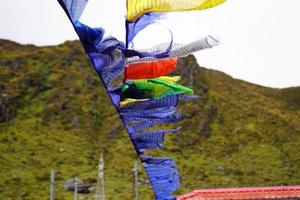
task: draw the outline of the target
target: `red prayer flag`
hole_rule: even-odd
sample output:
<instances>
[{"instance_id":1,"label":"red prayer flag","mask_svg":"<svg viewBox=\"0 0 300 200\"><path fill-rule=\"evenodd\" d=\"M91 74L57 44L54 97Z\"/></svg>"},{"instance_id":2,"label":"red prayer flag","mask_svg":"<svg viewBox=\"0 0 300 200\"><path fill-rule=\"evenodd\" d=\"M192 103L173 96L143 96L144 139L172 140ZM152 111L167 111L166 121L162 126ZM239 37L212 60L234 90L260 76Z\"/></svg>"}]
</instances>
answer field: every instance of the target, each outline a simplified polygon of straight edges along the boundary
<instances>
[{"instance_id":1,"label":"red prayer flag","mask_svg":"<svg viewBox=\"0 0 300 200\"><path fill-rule=\"evenodd\" d=\"M124 80L131 79L143 79L156 78L167 74L175 70L177 62L177 58L171 58L173 59L168 59L152 62L145 62L130 64L126 67L125 68L125 75Z\"/></svg>"}]
</instances>

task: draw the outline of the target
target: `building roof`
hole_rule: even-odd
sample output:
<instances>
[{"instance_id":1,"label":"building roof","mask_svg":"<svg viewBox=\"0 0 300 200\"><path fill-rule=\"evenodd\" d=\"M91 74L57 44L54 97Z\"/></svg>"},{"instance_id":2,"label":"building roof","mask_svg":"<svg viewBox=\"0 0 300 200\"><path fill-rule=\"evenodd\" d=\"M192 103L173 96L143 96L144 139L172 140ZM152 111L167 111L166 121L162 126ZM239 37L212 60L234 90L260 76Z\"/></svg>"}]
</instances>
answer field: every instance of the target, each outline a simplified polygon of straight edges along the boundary
<instances>
[{"instance_id":1,"label":"building roof","mask_svg":"<svg viewBox=\"0 0 300 200\"><path fill-rule=\"evenodd\" d=\"M255 187L239 188L217 189L210 189L196 190L190 193L179 196L176 200L259 200L265 200L263 199L274 200L278 199L282 200L300 199L300 186L279 186L277 187Z\"/></svg>"}]
</instances>

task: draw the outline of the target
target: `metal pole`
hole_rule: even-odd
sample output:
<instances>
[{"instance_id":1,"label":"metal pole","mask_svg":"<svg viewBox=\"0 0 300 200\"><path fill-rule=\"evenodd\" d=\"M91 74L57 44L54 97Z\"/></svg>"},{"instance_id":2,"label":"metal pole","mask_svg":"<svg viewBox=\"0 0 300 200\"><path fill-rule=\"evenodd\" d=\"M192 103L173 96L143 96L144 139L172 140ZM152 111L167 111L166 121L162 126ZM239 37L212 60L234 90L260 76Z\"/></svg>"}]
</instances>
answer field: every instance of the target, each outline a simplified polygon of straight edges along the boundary
<instances>
[{"instance_id":1,"label":"metal pole","mask_svg":"<svg viewBox=\"0 0 300 200\"><path fill-rule=\"evenodd\" d=\"M78 181L77 177L75 177L75 178L74 189L74 200L77 200L78 184L77 180Z\"/></svg>"},{"instance_id":2,"label":"metal pole","mask_svg":"<svg viewBox=\"0 0 300 200\"><path fill-rule=\"evenodd\" d=\"M138 184L138 174L140 170L139 170L137 161L135 161L133 171L135 178L135 182L134 180L135 184L134 182L135 197L136 200L139 200Z\"/></svg>"},{"instance_id":3,"label":"metal pole","mask_svg":"<svg viewBox=\"0 0 300 200\"><path fill-rule=\"evenodd\" d=\"M54 169L51 169L50 184L50 200L54 200L54 191L55 177L55 173Z\"/></svg>"}]
</instances>

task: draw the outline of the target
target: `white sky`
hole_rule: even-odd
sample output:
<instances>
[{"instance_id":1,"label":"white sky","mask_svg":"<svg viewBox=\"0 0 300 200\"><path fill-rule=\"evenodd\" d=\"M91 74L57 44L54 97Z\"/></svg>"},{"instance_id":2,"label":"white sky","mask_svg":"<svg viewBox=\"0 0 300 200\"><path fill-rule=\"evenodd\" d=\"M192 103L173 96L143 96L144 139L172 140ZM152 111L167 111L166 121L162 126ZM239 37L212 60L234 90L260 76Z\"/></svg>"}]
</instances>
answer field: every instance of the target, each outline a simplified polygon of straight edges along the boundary
<instances>
[{"instance_id":1,"label":"white sky","mask_svg":"<svg viewBox=\"0 0 300 200\"><path fill-rule=\"evenodd\" d=\"M300 10L300 0L290 0L286 1L278 0L228 0L225 4L212 9L201 11L170 14L167 20L160 25L153 26L152 30L140 34L137 38L136 45L146 46L155 42L162 42L170 37L165 26L169 27L174 33L175 41L186 42L201 36L210 34L218 35L221 41L221 45L215 48L196 53L198 61L204 67L220 70L234 77L265 86L278 87L300 86ZM72 27L56 0L0 0L0 38L12 40L24 44L47 45L54 45L69 40L77 39ZM90 0L88 7L81 20L90 24L105 28L112 35L124 41L125 0Z\"/></svg>"}]
</instances>

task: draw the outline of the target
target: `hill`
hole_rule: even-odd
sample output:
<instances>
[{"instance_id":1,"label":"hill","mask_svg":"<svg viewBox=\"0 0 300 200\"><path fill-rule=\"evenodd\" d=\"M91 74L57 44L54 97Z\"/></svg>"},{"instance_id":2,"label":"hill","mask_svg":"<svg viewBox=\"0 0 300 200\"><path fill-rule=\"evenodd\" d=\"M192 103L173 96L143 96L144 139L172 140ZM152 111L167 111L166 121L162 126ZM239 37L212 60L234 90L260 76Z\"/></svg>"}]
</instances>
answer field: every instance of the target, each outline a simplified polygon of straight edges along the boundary
<instances>
[{"instance_id":1,"label":"hill","mask_svg":"<svg viewBox=\"0 0 300 200\"><path fill-rule=\"evenodd\" d=\"M0 199L48 199L50 168L56 169L56 182L55 195L56 199L72 199L73 194L64 191L63 184L68 180L77 176L87 183L96 184L97 168L100 152L104 152L107 199L133 199L133 175L131 171L136 156L130 141L101 84L83 52L79 42L67 42L58 46L40 47L19 44L0 39ZM164 150L150 152L161 156L168 156L175 159L181 176L182 186L177 193L181 194L199 188L252 186L291 185L300 184L300 87L281 89L267 88L235 79L221 72L200 67L192 55L180 60L178 69L174 74L182 74L182 83L193 88L200 98L189 102L183 102L180 108L184 113L183 119L179 124L184 128L178 133L167 137ZM140 177L140 187L141 199L152 199L152 192L143 172Z\"/></svg>"}]
</instances>

